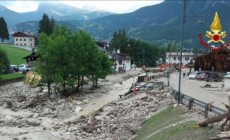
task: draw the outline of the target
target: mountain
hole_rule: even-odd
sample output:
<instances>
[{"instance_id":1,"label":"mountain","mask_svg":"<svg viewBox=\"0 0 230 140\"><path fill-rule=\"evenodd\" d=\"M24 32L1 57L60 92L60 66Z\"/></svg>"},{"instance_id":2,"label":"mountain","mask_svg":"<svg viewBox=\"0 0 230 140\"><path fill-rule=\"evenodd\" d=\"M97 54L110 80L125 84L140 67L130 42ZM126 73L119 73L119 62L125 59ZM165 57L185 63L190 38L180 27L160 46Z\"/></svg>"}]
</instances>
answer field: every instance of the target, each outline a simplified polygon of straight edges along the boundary
<instances>
[{"instance_id":1,"label":"mountain","mask_svg":"<svg viewBox=\"0 0 230 140\"><path fill-rule=\"evenodd\" d=\"M4 17L5 20L9 28L11 28L16 24L23 22L29 21L33 21L33 20L37 21L41 19L43 14L45 13L49 15L49 17L52 17L57 20L89 20L105 16L113 14L113 13L102 11L90 11L81 9L71 6L63 4L40 4L37 10L35 11L22 13L18 13L11 10L1 5L0 6L0 16Z\"/></svg>"},{"instance_id":2,"label":"mountain","mask_svg":"<svg viewBox=\"0 0 230 140\"><path fill-rule=\"evenodd\" d=\"M82 29L88 32L95 38L101 40L110 40L114 32L124 28L127 32L129 37L133 38L137 38L151 42L158 42L162 43L168 40L174 40L180 43L181 36L182 14L182 0L166 0L160 4L144 7L139 9L131 13L123 14L115 14L102 17L90 20L59 20L57 24L63 24L68 26L75 31L79 29ZM230 0L224 0L187 0L186 7L186 13L184 25L184 41L185 47L190 48L194 46L200 46L198 38L198 34L201 33L205 34L210 28L215 12L217 11L219 15L223 29L228 34L226 39L230 38L230 19L228 13L230 13ZM203 24L198 24L198 20L202 17L203 20ZM16 26L16 27L21 26L27 24L27 22L24 23Z\"/></svg>"}]
</instances>

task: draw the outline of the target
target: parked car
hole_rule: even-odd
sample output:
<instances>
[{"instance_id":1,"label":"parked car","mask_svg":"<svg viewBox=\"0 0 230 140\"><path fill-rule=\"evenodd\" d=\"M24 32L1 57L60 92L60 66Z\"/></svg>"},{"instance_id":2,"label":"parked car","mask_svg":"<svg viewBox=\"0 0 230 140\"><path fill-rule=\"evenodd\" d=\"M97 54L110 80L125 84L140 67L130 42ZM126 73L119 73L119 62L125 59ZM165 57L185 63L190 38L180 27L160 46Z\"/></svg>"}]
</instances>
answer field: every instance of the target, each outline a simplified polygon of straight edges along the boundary
<instances>
[{"instance_id":1,"label":"parked car","mask_svg":"<svg viewBox=\"0 0 230 140\"><path fill-rule=\"evenodd\" d=\"M193 71L195 72L191 72L188 77L190 78L188 79L196 79L197 78L197 74L199 74L199 72L197 71Z\"/></svg>"},{"instance_id":2,"label":"parked car","mask_svg":"<svg viewBox=\"0 0 230 140\"><path fill-rule=\"evenodd\" d=\"M197 80L205 80L207 76L207 74L210 72L206 71L200 71L200 72L197 76Z\"/></svg>"},{"instance_id":3,"label":"parked car","mask_svg":"<svg viewBox=\"0 0 230 140\"><path fill-rule=\"evenodd\" d=\"M30 68L27 64L22 64L18 66L18 69L19 71L24 73L30 70L31 70L31 66Z\"/></svg>"},{"instance_id":4,"label":"parked car","mask_svg":"<svg viewBox=\"0 0 230 140\"><path fill-rule=\"evenodd\" d=\"M222 79L219 73L217 72L208 72L206 77L205 78L206 81L209 82L215 82L213 81L218 82L222 81Z\"/></svg>"},{"instance_id":5,"label":"parked car","mask_svg":"<svg viewBox=\"0 0 230 140\"><path fill-rule=\"evenodd\" d=\"M10 65L10 73L18 72L19 70L17 65Z\"/></svg>"}]
</instances>

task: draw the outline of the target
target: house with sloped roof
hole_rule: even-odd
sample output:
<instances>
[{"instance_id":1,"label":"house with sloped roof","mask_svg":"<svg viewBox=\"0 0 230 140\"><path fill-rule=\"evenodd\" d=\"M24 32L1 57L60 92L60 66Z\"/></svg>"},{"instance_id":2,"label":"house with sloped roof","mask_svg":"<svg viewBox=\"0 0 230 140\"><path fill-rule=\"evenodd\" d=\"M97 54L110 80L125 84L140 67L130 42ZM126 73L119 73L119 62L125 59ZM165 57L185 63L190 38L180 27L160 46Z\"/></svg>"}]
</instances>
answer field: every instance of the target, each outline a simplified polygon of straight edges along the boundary
<instances>
[{"instance_id":1,"label":"house with sloped roof","mask_svg":"<svg viewBox=\"0 0 230 140\"><path fill-rule=\"evenodd\" d=\"M133 59L129 56L125 54L120 53L120 50L113 51L111 54L109 51L109 44L105 42L101 41L96 41L96 43L99 49L100 50L105 53L108 57L113 63L113 68L115 72L123 72L131 69L131 59Z\"/></svg>"},{"instance_id":2,"label":"house with sloped roof","mask_svg":"<svg viewBox=\"0 0 230 140\"><path fill-rule=\"evenodd\" d=\"M131 59L133 59L129 56L125 54L121 54L120 51L121 50L117 50L115 53L111 54L112 59L114 63L115 69L115 71L121 72L131 70Z\"/></svg>"},{"instance_id":3,"label":"house with sloped roof","mask_svg":"<svg viewBox=\"0 0 230 140\"><path fill-rule=\"evenodd\" d=\"M34 47L35 47L36 43L37 36L35 36L37 35L29 31L27 32L17 32L12 35L13 37L13 44L19 46Z\"/></svg>"}]
</instances>

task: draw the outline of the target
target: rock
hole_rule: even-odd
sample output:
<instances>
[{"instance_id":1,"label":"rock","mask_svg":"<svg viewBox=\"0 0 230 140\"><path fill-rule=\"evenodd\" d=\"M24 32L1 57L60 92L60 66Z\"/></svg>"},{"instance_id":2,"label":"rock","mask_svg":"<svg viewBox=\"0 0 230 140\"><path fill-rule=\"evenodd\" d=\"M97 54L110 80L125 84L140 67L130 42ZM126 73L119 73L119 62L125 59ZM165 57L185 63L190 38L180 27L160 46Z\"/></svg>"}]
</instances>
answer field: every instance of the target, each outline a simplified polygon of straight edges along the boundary
<instances>
[{"instance_id":1,"label":"rock","mask_svg":"<svg viewBox=\"0 0 230 140\"><path fill-rule=\"evenodd\" d=\"M89 103L89 100L86 99L82 101L86 104Z\"/></svg>"},{"instance_id":2,"label":"rock","mask_svg":"<svg viewBox=\"0 0 230 140\"><path fill-rule=\"evenodd\" d=\"M26 96L22 95L17 97L17 101L20 102L26 101Z\"/></svg>"},{"instance_id":3,"label":"rock","mask_svg":"<svg viewBox=\"0 0 230 140\"><path fill-rule=\"evenodd\" d=\"M93 132L95 129L95 127L89 125L87 126L81 126L81 127L85 132L89 133L93 133Z\"/></svg>"},{"instance_id":4,"label":"rock","mask_svg":"<svg viewBox=\"0 0 230 140\"><path fill-rule=\"evenodd\" d=\"M101 132L100 128L97 128L97 132L100 133Z\"/></svg>"},{"instance_id":5,"label":"rock","mask_svg":"<svg viewBox=\"0 0 230 140\"><path fill-rule=\"evenodd\" d=\"M61 128L62 127L57 125L52 127L54 128L52 129L57 130Z\"/></svg>"},{"instance_id":6,"label":"rock","mask_svg":"<svg viewBox=\"0 0 230 140\"><path fill-rule=\"evenodd\" d=\"M3 120L3 123L6 125L10 125L10 124L15 122L17 120L11 116L8 115L7 114Z\"/></svg>"},{"instance_id":7,"label":"rock","mask_svg":"<svg viewBox=\"0 0 230 140\"><path fill-rule=\"evenodd\" d=\"M35 115L34 113L32 117L34 118L38 118L39 116L38 112L37 114L36 112Z\"/></svg>"},{"instance_id":8,"label":"rock","mask_svg":"<svg viewBox=\"0 0 230 140\"><path fill-rule=\"evenodd\" d=\"M78 105L75 109L75 113L80 113L78 112L82 111L82 108L79 106Z\"/></svg>"},{"instance_id":9,"label":"rock","mask_svg":"<svg viewBox=\"0 0 230 140\"><path fill-rule=\"evenodd\" d=\"M52 112L53 111L49 108L45 108L41 114L42 116L51 114Z\"/></svg>"},{"instance_id":10,"label":"rock","mask_svg":"<svg viewBox=\"0 0 230 140\"><path fill-rule=\"evenodd\" d=\"M31 120L30 118L27 122L27 124L31 125L32 126L38 126L42 123L37 119L33 118Z\"/></svg>"},{"instance_id":11,"label":"rock","mask_svg":"<svg viewBox=\"0 0 230 140\"><path fill-rule=\"evenodd\" d=\"M80 101L76 101L77 106L78 105L82 104L82 102Z\"/></svg>"},{"instance_id":12,"label":"rock","mask_svg":"<svg viewBox=\"0 0 230 140\"><path fill-rule=\"evenodd\" d=\"M173 106L175 109L178 105L179 104L174 104Z\"/></svg>"},{"instance_id":13,"label":"rock","mask_svg":"<svg viewBox=\"0 0 230 140\"><path fill-rule=\"evenodd\" d=\"M26 114L28 115L24 115L24 118L32 118L34 114Z\"/></svg>"},{"instance_id":14,"label":"rock","mask_svg":"<svg viewBox=\"0 0 230 140\"><path fill-rule=\"evenodd\" d=\"M82 115L78 118L81 119L85 119L87 117L83 115Z\"/></svg>"},{"instance_id":15,"label":"rock","mask_svg":"<svg viewBox=\"0 0 230 140\"><path fill-rule=\"evenodd\" d=\"M7 101L7 102L3 104L3 108L8 109L6 108L11 108L12 106L12 102L11 101Z\"/></svg>"},{"instance_id":16,"label":"rock","mask_svg":"<svg viewBox=\"0 0 230 140\"><path fill-rule=\"evenodd\" d=\"M44 93L48 93L48 89L43 89L42 93L43 92Z\"/></svg>"}]
</instances>

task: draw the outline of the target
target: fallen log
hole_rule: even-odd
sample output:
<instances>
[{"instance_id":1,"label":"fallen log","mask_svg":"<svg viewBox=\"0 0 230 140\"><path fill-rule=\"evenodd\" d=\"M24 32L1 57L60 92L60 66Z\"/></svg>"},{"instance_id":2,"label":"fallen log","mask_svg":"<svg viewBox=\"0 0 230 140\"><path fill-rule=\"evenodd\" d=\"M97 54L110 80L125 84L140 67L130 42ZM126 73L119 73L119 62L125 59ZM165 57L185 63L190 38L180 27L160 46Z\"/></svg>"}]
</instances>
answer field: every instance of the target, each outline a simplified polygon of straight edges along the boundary
<instances>
[{"instance_id":1,"label":"fallen log","mask_svg":"<svg viewBox=\"0 0 230 140\"><path fill-rule=\"evenodd\" d=\"M230 136L225 136L221 137L209 138L209 140L222 140L227 139L225 140L230 139Z\"/></svg>"},{"instance_id":2,"label":"fallen log","mask_svg":"<svg viewBox=\"0 0 230 140\"><path fill-rule=\"evenodd\" d=\"M230 113L226 113L224 114L210 118L209 118L202 122L200 122L197 124L201 127L204 127L211 123L222 121L224 118L230 117Z\"/></svg>"}]
</instances>

